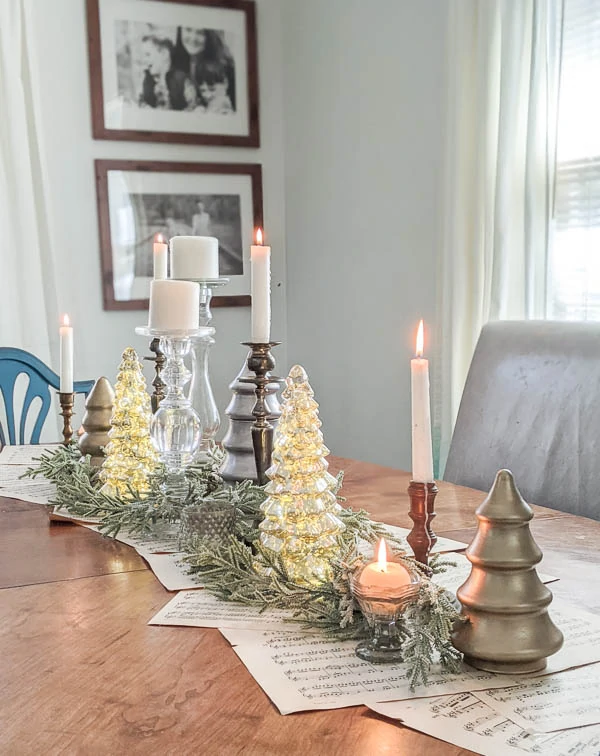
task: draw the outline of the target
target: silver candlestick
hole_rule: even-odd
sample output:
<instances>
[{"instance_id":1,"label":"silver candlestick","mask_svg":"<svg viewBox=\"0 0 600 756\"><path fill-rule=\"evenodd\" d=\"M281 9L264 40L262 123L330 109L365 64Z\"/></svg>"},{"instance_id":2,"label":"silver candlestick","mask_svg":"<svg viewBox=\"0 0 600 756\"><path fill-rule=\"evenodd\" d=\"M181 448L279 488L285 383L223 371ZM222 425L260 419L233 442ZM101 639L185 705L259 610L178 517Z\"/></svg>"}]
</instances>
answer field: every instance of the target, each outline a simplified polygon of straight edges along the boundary
<instances>
[{"instance_id":1,"label":"silver candlestick","mask_svg":"<svg viewBox=\"0 0 600 756\"><path fill-rule=\"evenodd\" d=\"M255 422L253 411L256 401L256 389L254 383L247 381L256 375L247 365L251 352L249 352L238 374L229 387L233 395L225 411L229 419L228 427L222 442L226 453L219 473L226 482L233 483L249 479L257 481L257 474L252 435L252 428ZM269 422L275 429L281 413L278 395L281 385L280 381L272 379L266 386L265 404L267 408Z\"/></svg>"}]
</instances>

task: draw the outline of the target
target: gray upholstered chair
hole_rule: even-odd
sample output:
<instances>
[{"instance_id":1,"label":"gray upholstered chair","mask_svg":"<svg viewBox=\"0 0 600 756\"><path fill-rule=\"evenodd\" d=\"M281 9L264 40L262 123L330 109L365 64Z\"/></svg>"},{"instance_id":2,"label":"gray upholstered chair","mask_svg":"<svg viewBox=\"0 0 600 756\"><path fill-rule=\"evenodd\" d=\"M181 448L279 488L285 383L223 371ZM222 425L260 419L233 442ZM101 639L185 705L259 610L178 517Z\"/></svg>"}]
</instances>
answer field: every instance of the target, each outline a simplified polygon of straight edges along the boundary
<instances>
[{"instance_id":1,"label":"gray upholstered chair","mask_svg":"<svg viewBox=\"0 0 600 756\"><path fill-rule=\"evenodd\" d=\"M445 480L487 491L500 468L510 468L524 497L533 503L600 520L600 324L538 321L505 321L487 324L482 330L471 365L463 394L444 476Z\"/></svg>"}]
</instances>

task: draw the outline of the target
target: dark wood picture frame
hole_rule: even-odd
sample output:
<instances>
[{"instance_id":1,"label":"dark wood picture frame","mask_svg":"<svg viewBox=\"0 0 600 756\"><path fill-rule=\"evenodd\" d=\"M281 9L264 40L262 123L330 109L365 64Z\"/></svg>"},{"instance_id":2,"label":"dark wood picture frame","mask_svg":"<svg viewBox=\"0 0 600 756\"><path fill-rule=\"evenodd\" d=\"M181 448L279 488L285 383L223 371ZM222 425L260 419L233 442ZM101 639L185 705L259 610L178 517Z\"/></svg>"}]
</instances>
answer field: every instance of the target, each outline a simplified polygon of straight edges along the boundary
<instances>
[{"instance_id":1,"label":"dark wood picture frame","mask_svg":"<svg viewBox=\"0 0 600 756\"><path fill-rule=\"evenodd\" d=\"M253 226L264 227L263 218L262 171L261 164L213 163L202 163L98 159L94 161L95 172L99 229L103 306L104 311L125 310L148 310L149 299L115 300L113 280L113 262L110 219L108 180L108 171L162 172L234 175L247 175L251 178ZM229 307L250 306L252 296L243 294L227 296L214 296L211 301L211 307Z\"/></svg>"},{"instance_id":2,"label":"dark wood picture frame","mask_svg":"<svg viewBox=\"0 0 600 756\"><path fill-rule=\"evenodd\" d=\"M102 76L102 52L100 22L100 0L86 0L89 66L92 124L92 131L94 139L177 143L202 145L252 147L258 148L260 144L259 121L259 94L256 17L254 0L152 0L156 2L194 5L240 11L245 14L246 26L248 116L248 135L203 134L162 131L111 129L106 128L104 116L104 92Z\"/></svg>"}]
</instances>

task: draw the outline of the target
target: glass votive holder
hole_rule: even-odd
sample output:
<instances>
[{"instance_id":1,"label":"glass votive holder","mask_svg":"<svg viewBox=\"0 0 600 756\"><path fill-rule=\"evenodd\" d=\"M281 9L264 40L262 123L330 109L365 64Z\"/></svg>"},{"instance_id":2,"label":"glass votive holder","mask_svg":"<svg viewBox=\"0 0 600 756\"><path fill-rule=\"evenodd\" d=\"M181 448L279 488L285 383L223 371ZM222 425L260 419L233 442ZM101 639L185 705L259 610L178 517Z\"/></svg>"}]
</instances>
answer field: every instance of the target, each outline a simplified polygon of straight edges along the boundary
<instances>
[{"instance_id":1,"label":"glass votive holder","mask_svg":"<svg viewBox=\"0 0 600 756\"><path fill-rule=\"evenodd\" d=\"M235 521L235 508L229 503L216 499L204 499L201 504L187 506L182 510L179 536L180 548L185 548L186 544L192 544L201 541L217 545L226 543L229 538L233 533Z\"/></svg>"},{"instance_id":2,"label":"glass votive holder","mask_svg":"<svg viewBox=\"0 0 600 756\"><path fill-rule=\"evenodd\" d=\"M363 660L373 663L403 662L402 643L405 635L402 631L402 615L407 605L415 599L419 590L420 578L418 574L410 572L402 563L394 561L385 561L383 569L381 563L373 562L365 565L354 573L351 579L351 589L369 625L370 637L360 642L356 648L356 655Z\"/></svg>"}]
</instances>

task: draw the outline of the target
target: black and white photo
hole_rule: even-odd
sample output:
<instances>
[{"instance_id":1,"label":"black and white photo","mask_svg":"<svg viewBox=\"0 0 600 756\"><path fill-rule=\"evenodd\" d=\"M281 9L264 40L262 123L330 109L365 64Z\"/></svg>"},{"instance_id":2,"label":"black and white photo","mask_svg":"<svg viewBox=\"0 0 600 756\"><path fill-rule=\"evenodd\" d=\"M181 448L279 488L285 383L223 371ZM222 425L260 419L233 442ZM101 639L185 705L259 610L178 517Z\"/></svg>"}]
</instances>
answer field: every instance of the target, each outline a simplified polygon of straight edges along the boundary
<instances>
[{"instance_id":1,"label":"black and white photo","mask_svg":"<svg viewBox=\"0 0 600 756\"><path fill-rule=\"evenodd\" d=\"M231 280L221 296L213 298L214 305L246 305L250 303L250 274L249 255L255 227L262 226L262 182L260 166L255 164L214 164L143 161L97 160L95 164L98 195L98 210L104 305L105 309L145 309L148 304L149 288L153 273L153 243L159 233L166 241L176 236L214 236L219 244L219 274Z\"/></svg>"},{"instance_id":2,"label":"black and white photo","mask_svg":"<svg viewBox=\"0 0 600 756\"><path fill-rule=\"evenodd\" d=\"M153 276L152 241L159 232L167 239L177 236L215 236L219 242L219 269L222 276L240 276L244 274L241 226L241 197L236 194L198 194L194 195L130 194L129 216L132 232L132 252L135 259L134 274L136 278Z\"/></svg>"},{"instance_id":3,"label":"black and white photo","mask_svg":"<svg viewBox=\"0 0 600 756\"><path fill-rule=\"evenodd\" d=\"M170 0L88 0L88 21L90 36L90 68L94 135L99 138L258 146L258 112L256 74L256 50L253 3L249 0L235 0L222 5L216 0L184 0L175 4Z\"/></svg>"}]
</instances>

